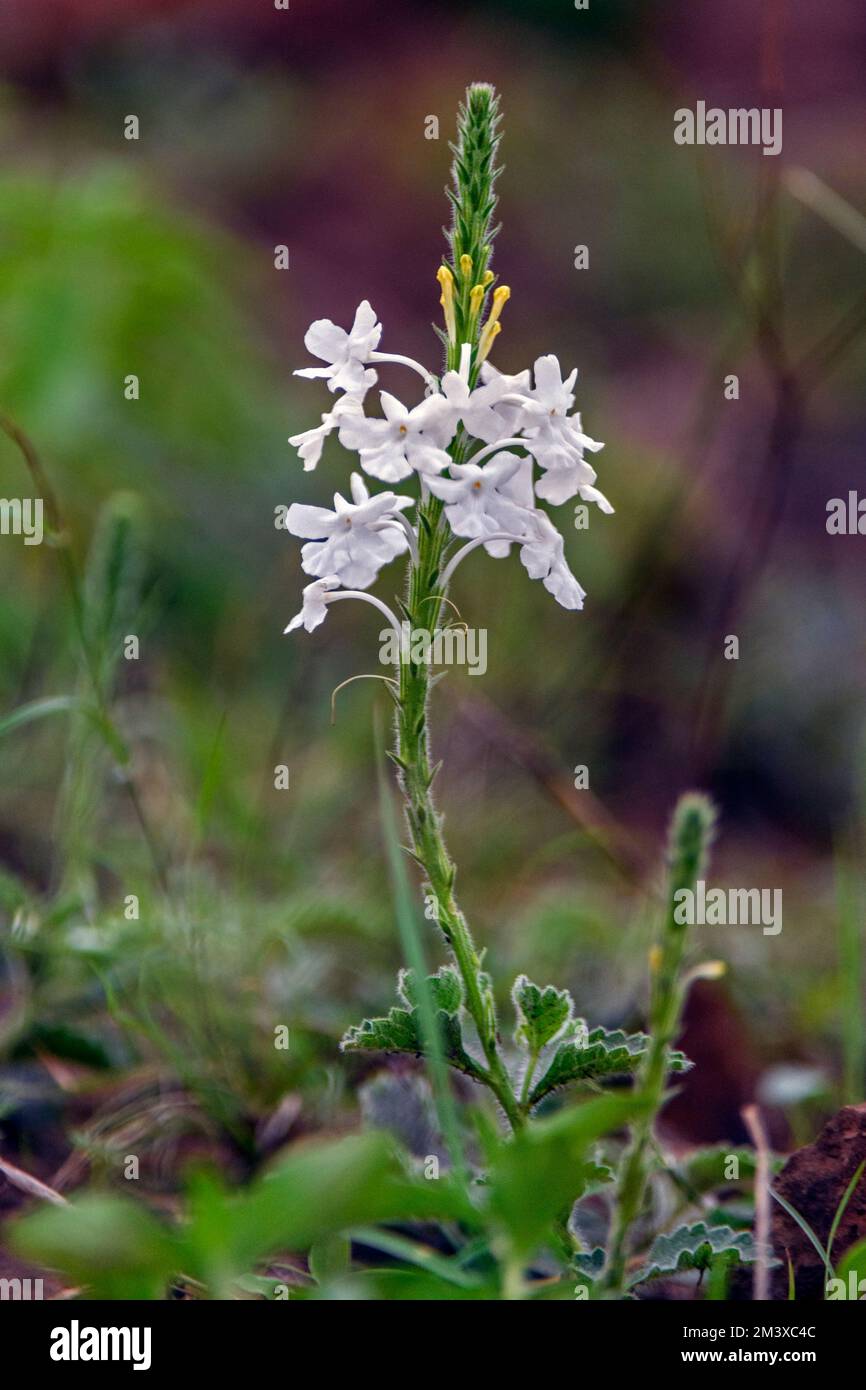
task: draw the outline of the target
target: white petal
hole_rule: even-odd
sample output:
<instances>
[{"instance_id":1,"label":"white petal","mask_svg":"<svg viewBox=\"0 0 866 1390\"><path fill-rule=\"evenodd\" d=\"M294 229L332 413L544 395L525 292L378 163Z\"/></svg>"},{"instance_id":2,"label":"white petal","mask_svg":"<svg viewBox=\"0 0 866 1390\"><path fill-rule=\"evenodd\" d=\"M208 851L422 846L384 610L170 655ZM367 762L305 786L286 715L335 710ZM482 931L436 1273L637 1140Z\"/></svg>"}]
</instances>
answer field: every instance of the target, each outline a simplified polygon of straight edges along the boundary
<instances>
[{"instance_id":1,"label":"white petal","mask_svg":"<svg viewBox=\"0 0 866 1390\"><path fill-rule=\"evenodd\" d=\"M356 505L360 505L368 501L370 496L369 492L361 476L357 472L352 472L350 480L350 486L353 500Z\"/></svg>"},{"instance_id":2,"label":"white petal","mask_svg":"<svg viewBox=\"0 0 866 1390\"><path fill-rule=\"evenodd\" d=\"M382 481L394 483L411 476L413 469L407 460L404 451L392 442L375 449L361 449L360 454L361 466L367 474Z\"/></svg>"},{"instance_id":3,"label":"white petal","mask_svg":"<svg viewBox=\"0 0 866 1390\"><path fill-rule=\"evenodd\" d=\"M327 366L320 368L312 368L296 369L292 374L309 379L313 379L330 377L332 372L331 366Z\"/></svg>"},{"instance_id":4,"label":"white petal","mask_svg":"<svg viewBox=\"0 0 866 1390\"><path fill-rule=\"evenodd\" d=\"M535 492L537 496L550 502L554 505L559 505L576 495L580 486L580 477L576 469L570 468L549 470L535 484Z\"/></svg>"},{"instance_id":5,"label":"white petal","mask_svg":"<svg viewBox=\"0 0 866 1390\"><path fill-rule=\"evenodd\" d=\"M321 319L312 323L305 335L304 343L311 354L325 361L333 363L345 357L348 343L348 334L329 319Z\"/></svg>"},{"instance_id":6,"label":"white petal","mask_svg":"<svg viewBox=\"0 0 866 1390\"><path fill-rule=\"evenodd\" d=\"M377 326L377 315L366 298L360 304L356 310L351 335L354 338L371 333Z\"/></svg>"},{"instance_id":7,"label":"white petal","mask_svg":"<svg viewBox=\"0 0 866 1390\"><path fill-rule=\"evenodd\" d=\"M614 514L614 508L605 496L597 489L591 486L584 485L579 490L579 495L583 500L595 502L603 513L608 514Z\"/></svg>"},{"instance_id":8,"label":"white petal","mask_svg":"<svg viewBox=\"0 0 866 1390\"><path fill-rule=\"evenodd\" d=\"M301 538L322 539L330 535L336 523L335 514L327 509L303 504L294 503L289 507L286 519L286 529L292 534Z\"/></svg>"},{"instance_id":9,"label":"white petal","mask_svg":"<svg viewBox=\"0 0 866 1390\"><path fill-rule=\"evenodd\" d=\"M417 442L410 442L406 448L406 456L413 469L427 476L441 473L451 462L450 456L443 450Z\"/></svg>"},{"instance_id":10,"label":"white petal","mask_svg":"<svg viewBox=\"0 0 866 1390\"><path fill-rule=\"evenodd\" d=\"M383 411L388 422L402 424L408 420L410 412L406 406L391 394L381 390L380 395Z\"/></svg>"},{"instance_id":11,"label":"white petal","mask_svg":"<svg viewBox=\"0 0 866 1390\"><path fill-rule=\"evenodd\" d=\"M427 485L431 493L438 498L448 503L454 503L462 496L465 489L465 483L456 479L430 476L427 481Z\"/></svg>"},{"instance_id":12,"label":"white petal","mask_svg":"<svg viewBox=\"0 0 866 1390\"><path fill-rule=\"evenodd\" d=\"M552 569L550 574L544 581L544 586L564 608L571 610L582 609L586 594L563 560L561 563Z\"/></svg>"}]
</instances>

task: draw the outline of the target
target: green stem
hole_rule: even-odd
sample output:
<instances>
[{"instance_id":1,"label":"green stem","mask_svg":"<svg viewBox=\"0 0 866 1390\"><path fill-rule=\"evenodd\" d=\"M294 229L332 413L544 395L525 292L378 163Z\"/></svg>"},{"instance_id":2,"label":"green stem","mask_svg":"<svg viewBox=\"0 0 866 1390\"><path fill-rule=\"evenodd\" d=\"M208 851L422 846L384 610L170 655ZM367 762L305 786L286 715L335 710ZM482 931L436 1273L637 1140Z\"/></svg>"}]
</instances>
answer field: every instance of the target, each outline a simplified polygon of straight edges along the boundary
<instances>
[{"instance_id":1,"label":"green stem","mask_svg":"<svg viewBox=\"0 0 866 1390\"><path fill-rule=\"evenodd\" d=\"M538 1060L539 1054L538 1049L530 1048L520 1096L520 1105L522 1110L528 1114L529 1107L529 1099L532 1081Z\"/></svg>"},{"instance_id":2,"label":"green stem","mask_svg":"<svg viewBox=\"0 0 866 1390\"><path fill-rule=\"evenodd\" d=\"M414 854L424 872L436 904L437 918L463 980L466 1006L474 1022L487 1064L485 1079L515 1130L522 1126L523 1118L499 1050L494 1003L489 989L483 980L480 960L467 923L456 902L454 891L456 868L446 846L431 789L435 771L431 768L428 730L429 668L425 662L413 662L406 653L398 668L397 758ZM448 533L440 501L432 497L420 506L418 562L410 567L406 612L413 631L421 626L435 632L440 616L444 597L438 584Z\"/></svg>"},{"instance_id":3,"label":"green stem","mask_svg":"<svg viewBox=\"0 0 866 1390\"><path fill-rule=\"evenodd\" d=\"M610 1296L621 1296L625 1287L628 1246L633 1226L640 1215L650 1171L656 1118L663 1105L669 1046L676 1040L685 993L681 969L686 943L686 926L677 919L678 893L683 890L693 890L704 869L714 821L712 805L704 798L692 795L681 798L674 813L671 838L668 908L661 940L653 954L650 1018L650 1043L638 1081L640 1090L649 1105L636 1123L619 1174L616 1202L603 1287Z\"/></svg>"}]
</instances>

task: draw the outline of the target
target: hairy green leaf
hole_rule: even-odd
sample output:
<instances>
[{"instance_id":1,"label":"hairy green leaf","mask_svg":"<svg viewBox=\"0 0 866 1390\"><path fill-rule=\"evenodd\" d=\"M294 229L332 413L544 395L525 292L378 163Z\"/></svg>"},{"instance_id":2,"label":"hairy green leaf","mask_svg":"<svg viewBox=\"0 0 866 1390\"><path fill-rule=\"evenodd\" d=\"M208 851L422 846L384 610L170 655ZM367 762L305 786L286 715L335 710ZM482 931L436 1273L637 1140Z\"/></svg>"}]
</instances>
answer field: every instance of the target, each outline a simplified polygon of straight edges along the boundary
<instances>
[{"instance_id":1,"label":"hairy green leaf","mask_svg":"<svg viewBox=\"0 0 866 1390\"><path fill-rule=\"evenodd\" d=\"M345 1052L364 1051L394 1053L407 1053L420 1057L426 1053L422 1040L420 1015L417 1007L410 1010L393 1007L387 1017L366 1019L360 1024L349 1028L340 1043L341 1050ZM464 1048L459 1016L438 1009L436 1015L445 1057L451 1066L478 1080L481 1073L478 1065Z\"/></svg>"},{"instance_id":2,"label":"hairy green leaf","mask_svg":"<svg viewBox=\"0 0 866 1390\"><path fill-rule=\"evenodd\" d=\"M703 1221L690 1226L680 1227L671 1234L658 1236L650 1249L647 1265L640 1270L630 1282L631 1286L650 1279L686 1270L707 1271L717 1260L722 1259L733 1265L739 1263L754 1263L757 1258L757 1247L749 1231L735 1232L730 1226L710 1227Z\"/></svg>"},{"instance_id":3,"label":"hairy green leaf","mask_svg":"<svg viewBox=\"0 0 866 1390\"><path fill-rule=\"evenodd\" d=\"M527 975L520 975L515 981L512 992L512 997L518 1020L514 1041L524 1044L531 1053L535 1055L559 1034L571 1017L573 1002L568 990L559 990L550 985L542 989L528 979Z\"/></svg>"},{"instance_id":4,"label":"hairy green leaf","mask_svg":"<svg viewBox=\"0 0 866 1390\"><path fill-rule=\"evenodd\" d=\"M463 1003L463 992L461 982L456 970L450 966L442 966L436 974L427 977L427 982L434 1007L450 1015L456 1015ZM418 983L415 972L409 969L405 969L400 972L398 980L398 992L409 1009L416 1009L420 1007Z\"/></svg>"},{"instance_id":5,"label":"hairy green leaf","mask_svg":"<svg viewBox=\"0 0 866 1390\"><path fill-rule=\"evenodd\" d=\"M570 1025L565 1037L559 1044L546 1070L530 1093L530 1104L534 1105L552 1090L576 1081L600 1081L615 1075L633 1074L646 1053L649 1040L646 1034L627 1034L621 1030L608 1031L601 1026L588 1032L584 1020L576 1020ZM668 1064L670 1071L681 1072L692 1066L681 1051L670 1051Z\"/></svg>"}]
</instances>

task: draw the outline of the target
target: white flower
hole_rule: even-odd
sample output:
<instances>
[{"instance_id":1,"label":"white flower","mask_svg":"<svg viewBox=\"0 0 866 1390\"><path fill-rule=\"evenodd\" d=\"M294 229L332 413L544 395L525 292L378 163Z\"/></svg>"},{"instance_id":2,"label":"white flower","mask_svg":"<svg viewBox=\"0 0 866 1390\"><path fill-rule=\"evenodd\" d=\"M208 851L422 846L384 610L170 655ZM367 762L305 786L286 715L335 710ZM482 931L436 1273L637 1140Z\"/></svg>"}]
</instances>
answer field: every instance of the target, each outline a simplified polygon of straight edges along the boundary
<instances>
[{"instance_id":1,"label":"white flower","mask_svg":"<svg viewBox=\"0 0 866 1390\"><path fill-rule=\"evenodd\" d=\"M526 520L521 514L523 508L508 495L506 488L520 473L527 463L531 470L531 461L503 450L483 467L472 463L451 465L451 478L438 477L426 479L431 493L445 502L445 512L453 533L459 537L476 538L495 532L507 531L518 535L525 529ZM531 481L528 500L531 507Z\"/></svg>"},{"instance_id":2,"label":"white flower","mask_svg":"<svg viewBox=\"0 0 866 1390\"><path fill-rule=\"evenodd\" d=\"M535 513L535 496L533 486L533 461L531 457L520 458L519 468L497 489L518 509L513 524L507 528L518 538L530 530ZM501 558L510 554L511 542L503 538L485 543L484 549L492 558Z\"/></svg>"},{"instance_id":3,"label":"white flower","mask_svg":"<svg viewBox=\"0 0 866 1390\"><path fill-rule=\"evenodd\" d=\"M593 487L598 475L584 459L584 451L596 452L604 446L583 433L579 414L569 416L568 412L574 402L573 386L577 376L576 368L564 381L557 357L549 355L537 359L534 365L534 387L528 390L520 385L518 378L512 378L513 393L524 397L511 420L514 425L522 429L529 449L546 474L535 486L536 495L557 505L578 494L586 500L596 502L604 511L614 511L603 494Z\"/></svg>"},{"instance_id":4,"label":"white flower","mask_svg":"<svg viewBox=\"0 0 866 1390\"><path fill-rule=\"evenodd\" d=\"M318 579L304 588L302 598L302 609L290 622L284 630L284 635L302 626L310 633L324 621L327 609L327 593L339 587L339 579L334 574Z\"/></svg>"},{"instance_id":5,"label":"white flower","mask_svg":"<svg viewBox=\"0 0 866 1390\"><path fill-rule=\"evenodd\" d=\"M510 432L506 418L494 408L507 389L504 378L493 379L483 386L470 390L466 374L451 370L444 375L441 382L442 393L452 408L456 417L461 419L470 435L490 445L507 437Z\"/></svg>"},{"instance_id":6,"label":"white flower","mask_svg":"<svg viewBox=\"0 0 866 1390\"><path fill-rule=\"evenodd\" d=\"M530 388L530 371L526 369L515 375L508 375L500 372L486 360L481 367L480 375L483 383L496 386L498 390L497 402L494 407L496 414L501 417L505 433L509 436L514 436L523 425L525 414L525 403L521 404L513 401L503 402L501 396L526 396Z\"/></svg>"},{"instance_id":7,"label":"white flower","mask_svg":"<svg viewBox=\"0 0 866 1390\"><path fill-rule=\"evenodd\" d=\"M520 558L531 578L542 579L545 588L567 609L582 609L585 592L571 572L565 559L563 538L546 513L538 509L532 515L531 536L521 544Z\"/></svg>"},{"instance_id":8,"label":"white flower","mask_svg":"<svg viewBox=\"0 0 866 1390\"><path fill-rule=\"evenodd\" d=\"M603 512L612 514L614 509L606 497L594 485L597 479L596 472L580 453L578 444L567 445L563 440L549 447L543 440L527 439L526 445L546 473L535 484L536 495L556 506L578 495L585 501L596 503Z\"/></svg>"},{"instance_id":9,"label":"white flower","mask_svg":"<svg viewBox=\"0 0 866 1390\"><path fill-rule=\"evenodd\" d=\"M565 417L574 402L573 387L577 377L576 367L564 381L556 355L550 354L539 358L534 362L534 387L525 393L536 413L556 418Z\"/></svg>"},{"instance_id":10,"label":"white flower","mask_svg":"<svg viewBox=\"0 0 866 1390\"><path fill-rule=\"evenodd\" d=\"M320 460L325 440L332 431L338 427L347 414L354 413L362 414L361 402L366 391L365 387L360 396L344 395L338 398L332 410L321 415L321 425L289 437L288 442L295 447L304 463L304 471L314 470Z\"/></svg>"},{"instance_id":11,"label":"white flower","mask_svg":"<svg viewBox=\"0 0 866 1390\"><path fill-rule=\"evenodd\" d=\"M541 449L537 449L535 441L527 440L527 447L531 448L540 465L546 469L545 475L535 483L535 495L556 506L577 495L587 501L595 501L602 511L611 514L614 509L605 496L593 486L597 478L596 472L582 457L573 456L566 461L555 466L546 461L552 456Z\"/></svg>"},{"instance_id":12,"label":"white flower","mask_svg":"<svg viewBox=\"0 0 866 1390\"><path fill-rule=\"evenodd\" d=\"M392 524L395 514L413 503L413 498L388 492L371 497L360 475L354 472L351 477L352 504L337 493L334 498L334 510L294 503L287 512L286 527L293 535L309 539L302 549L302 567L306 572L320 577L335 576L347 588L364 589L372 583L382 566L406 550L409 544L406 533L398 521Z\"/></svg>"},{"instance_id":13,"label":"white flower","mask_svg":"<svg viewBox=\"0 0 866 1390\"><path fill-rule=\"evenodd\" d=\"M453 436L456 421L453 410L443 396L437 394L427 398L410 410L387 391L380 394L385 419L377 419L364 416L352 416L341 423L339 437L344 446L359 453L361 465L368 474L387 482L396 482L411 475L414 470L426 475L440 473L451 461L444 449Z\"/></svg>"},{"instance_id":14,"label":"white flower","mask_svg":"<svg viewBox=\"0 0 866 1390\"><path fill-rule=\"evenodd\" d=\"M340 390L360 394L376 381L376 372L365 367L380 340L382 329L369 302L365 299L357 308L352 328L348 333L328 319L316 320L309 328L304 338L305 345L310 353L326 362L328 366L299 369L293 374L307 378L325 378L331 391Z\"/></svg>"}]
</instances>

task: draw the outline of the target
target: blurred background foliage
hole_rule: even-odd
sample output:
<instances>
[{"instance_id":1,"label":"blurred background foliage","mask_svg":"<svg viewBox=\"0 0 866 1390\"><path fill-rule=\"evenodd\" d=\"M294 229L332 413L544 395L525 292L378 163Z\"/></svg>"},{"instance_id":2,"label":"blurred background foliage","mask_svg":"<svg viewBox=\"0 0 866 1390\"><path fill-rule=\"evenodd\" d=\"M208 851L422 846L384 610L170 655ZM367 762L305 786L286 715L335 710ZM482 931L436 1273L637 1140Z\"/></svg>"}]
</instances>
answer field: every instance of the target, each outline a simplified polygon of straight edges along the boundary
<instances>
[{"instance_id":1,"label":"blurred background foliage","mask_svg":"<svg viewBox=\"0 0 866 1390\"><path fill-rule=\"evenodd\" d=\"M566 986L599 1023L637 1023L660 832L675 794L696 782L717 797L723 818L715 881L784 889L784 932L717 928L705 950L731 961L728 980L696 990L685 1046L699 1064L669 1115L686 1139L741 1138L739 1107L765 1079L784 1143L807 1106L863 1097L861 837L864 631L862 538L827 537L825 502L859 485L864 437L864 249L790 191L788 171L804 166L861 213L864 17L860 4L830 0L814 15L790 4L600 4L580 13L563 0L424 5L406 0L294 0L287 14L233 0L7 1L0 19L0 410L31 438L58 499L67 549L0 537L0 706L5 713L50 696L93 697L62 554L71 555L122 760L80 709L35 719L0 738L0 927L2 931L0 1133L44 1174L102 1157L134 1132L154 1146L153 1184L195 1145L227 1143L238 1164L299 1130L354 1124L364 1068L340 1061L335 1043L346 1024L389 1003L398 956L376 811L371 681L342 691L330 727L331 688L376 663L378 624L338 606L323 636L282 638L302 583L297 545L274 527L274 509L295 499L323 501L346 481L347 459L333 440L317 473L305 476L286 437L318 419L326 392L292 377L311 318L343 321L369 296L385 324L385 347L435 361L440 235L454 109L469 79L495 81L506 115L497 271L514 288L496 361L510 372L548 350L581 369L578 400L588 432L607 441L599 472L617 515L566 533L570 563L590 596L582 616L566 615L511 561L475 558L461 570L454 596L468 622L489 628L489 672L482 683L453 671L437 689L435 740L446 765L439 793L461 872L460 892L501 992L518 967ZM783 104L785 148L778 162L751 150L696 152L673 144L673 110L698 98L724 105ZM1 495L32 495L20 450L0 439ZM773 1091L773 1068L784 1063L803 1084ZM571 791L575 765L589 766L592 797ZM117 659L126 634L140 636L139 660ZM739 663L721 658L726 633L740 636ZM740 400L723 399L726 373L740 375ZM127 114L139 115L140 140L122 138ZM290 790L274 790L275 765L290 768ZM439 141L423 138L428 114L440 117ZM274 246L285 243L292 266L274 269ZM292 1031L288 1052L273 1047L278 1025ZM578 244L589 246L590 269L573 268ZM139 376L140 399L125 398L127 375Z\"/></svg>"}]
</instances>

